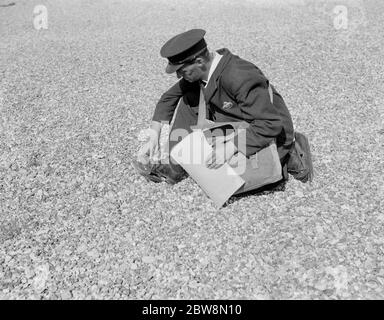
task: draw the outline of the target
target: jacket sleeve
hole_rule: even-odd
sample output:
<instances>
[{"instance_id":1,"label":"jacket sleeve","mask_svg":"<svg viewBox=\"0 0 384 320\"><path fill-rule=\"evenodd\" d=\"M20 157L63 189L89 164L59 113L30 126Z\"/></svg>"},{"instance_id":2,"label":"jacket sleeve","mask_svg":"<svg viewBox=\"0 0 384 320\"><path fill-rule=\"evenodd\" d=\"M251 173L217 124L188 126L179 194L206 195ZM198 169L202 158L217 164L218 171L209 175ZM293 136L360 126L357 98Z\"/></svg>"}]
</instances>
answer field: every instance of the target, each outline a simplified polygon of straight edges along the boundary
<instances>
[{"instance_id":1,"label":"jacket sleeve","mask_svg":"<svg viewBox=\"0 0 384 320\"><path fill-rule=\"evenodd\" d=\"M276 107L271 103L268 88L268 80L259 72L257 68L240 68L233 71L230 77L225 77L224 85L231 95L233 96L242 112L244 119L249 125L245 131L245 143L247 156L254 154L267 145L281 133L283 126L280 115ZM239 144L237 140L237 148Z\"/></svg>"},{"instance_id":2,"label":"jacket sleeve","mask_svg":"<svg viewBox=\"0 0 384 320\"><path fill-rule=\"evenodd\" d=\"M163 121L171 122L174 113L180 98L183 96L183 79L179 81L164 93L163 93L158 102L155 109L152 119L154 121L162 122Z\"/></svg>"}]
</instances>

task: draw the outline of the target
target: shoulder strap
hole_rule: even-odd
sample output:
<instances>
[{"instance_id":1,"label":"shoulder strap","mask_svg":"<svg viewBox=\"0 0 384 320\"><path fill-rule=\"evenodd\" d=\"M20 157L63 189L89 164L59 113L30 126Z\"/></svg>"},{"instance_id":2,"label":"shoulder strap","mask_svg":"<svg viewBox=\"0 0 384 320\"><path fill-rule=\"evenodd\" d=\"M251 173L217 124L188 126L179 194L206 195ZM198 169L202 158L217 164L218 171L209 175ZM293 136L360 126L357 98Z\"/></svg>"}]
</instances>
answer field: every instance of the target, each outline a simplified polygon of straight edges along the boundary
<instances>
[{"instance_id":1,"label":"shoulder strap","mask_svg":"<svg viewBox=\"0 0 384 320\"><path fill-rule=\"evenodd\" d=\"M202 126L204 123L206 119L206 106L203 89L202 84L200 84L200 94L199 101L198 116L198 120L197 124L198 126Z\"/></svg>"},{"instance_id":2,"label":"shoulder strap","mask_svg":"<svg viewBox=\"0 0 384 320\"><path fill-rule=\"evenodd\" d=\"M270 96L270 100L273 105L273 92L270 84L268 84L268 91Z\"/></svg>"}]
</instances>

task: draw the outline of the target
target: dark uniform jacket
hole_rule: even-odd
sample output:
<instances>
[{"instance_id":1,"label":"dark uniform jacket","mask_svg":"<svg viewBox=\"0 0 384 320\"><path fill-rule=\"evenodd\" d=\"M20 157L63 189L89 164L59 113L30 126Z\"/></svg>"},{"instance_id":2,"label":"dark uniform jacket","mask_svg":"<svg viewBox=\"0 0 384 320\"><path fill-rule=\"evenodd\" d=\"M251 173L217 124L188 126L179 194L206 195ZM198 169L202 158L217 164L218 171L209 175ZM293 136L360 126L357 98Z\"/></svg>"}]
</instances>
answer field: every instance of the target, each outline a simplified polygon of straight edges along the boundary
<instances>
[{"instance_id":1,"label":"dark uniform jacket","mask_svg":"<svg viewBox=\"0 0 384 320\"><path fill-rule=\"evenodd\" d=\"M268 89L269 81L257 66L231 53L228 49L224 48L216 51L223 56L212 75L204 92L205 99L209 112L209 119L215 122L230 122L245 121L250 125L246 130L246 156L251 155L268 145L275 137L279 155L281 159L287 154L293 142L294 132L291 116L280 94L271 85L273 92L273 104L271 103ZM161 96L156 106L152 121L171 121L180 97L191 107L198 107L200 87L198 82L192 83L182 79Z\"/></svg>"}]
</instances>

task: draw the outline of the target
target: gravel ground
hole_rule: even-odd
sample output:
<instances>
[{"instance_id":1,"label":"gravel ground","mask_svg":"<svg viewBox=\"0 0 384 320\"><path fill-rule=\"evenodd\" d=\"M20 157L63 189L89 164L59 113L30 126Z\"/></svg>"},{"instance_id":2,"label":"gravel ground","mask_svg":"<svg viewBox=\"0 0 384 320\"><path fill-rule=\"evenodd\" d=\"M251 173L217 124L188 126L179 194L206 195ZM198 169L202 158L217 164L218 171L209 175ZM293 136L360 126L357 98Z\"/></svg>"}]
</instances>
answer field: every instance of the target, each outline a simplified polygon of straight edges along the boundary
<instances>
[{"instance_id":1,"label":"gravel ground","mask_svg":"<svg viewBox=\"0 0 384 320\"><path fill-rule=\"evenodd\" d=\"M187 1L59 0L55 1L15 0L0 0L0 150L0 298L5 299L296 299L384 299L384 290L383 127L383 41L384 5L382 1L256 1ZM140 145L140 131L147 127L158 98L177 79L164 73L165 62L159 55L159 48L170 36L194 27L205 28L210 49L225 47L258 65L282 94L291 111L296 129L310 136L316 179L307 185L290 178L284 190L234 199L219 211L190 178L175 186L148 183L134 171L130 163ZM35 5L46 5L48 12L48 29L36 30L33 23ZM333 8L341 3L349 9L347 30L335 28Z\"/></svg>"}]
</instances>

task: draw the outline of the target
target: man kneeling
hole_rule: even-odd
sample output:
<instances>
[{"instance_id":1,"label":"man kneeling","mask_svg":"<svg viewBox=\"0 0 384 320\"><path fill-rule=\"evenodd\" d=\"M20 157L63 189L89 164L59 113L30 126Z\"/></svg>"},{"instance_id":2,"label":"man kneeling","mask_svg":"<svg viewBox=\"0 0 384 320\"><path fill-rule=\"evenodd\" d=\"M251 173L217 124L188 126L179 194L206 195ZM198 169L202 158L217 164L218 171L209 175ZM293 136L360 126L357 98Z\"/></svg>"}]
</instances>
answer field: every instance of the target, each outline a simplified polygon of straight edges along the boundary
<instances>
[{"instance_id":1,"label":"man kneeling","mask_svg":"<svg viewBox=\"0 0 384 320\"><path fill-rule=\"evenodd\" d=\"M205 163L210 168L217 168L231 159L233 155L240 151L250 158L275 142L278 156L281 166L281 175L282 181L288 179L288 164L291 151L294 146L295 135L291 116L282 97L275 89L257 66L233 54L225 48L210 52L204 39L205 31L201 29L193 29L175 36L165 43L160 52L161 56L168 59L166 73L170 74L175 72L179 81L163 94L157 104L152 118L149 141L139 151L138 159L143 159L145 154L150 160L159 148L159 140L162 124L173 120L173 124L170 130L170 137L175 136L171 133L181 129L191 132L197 127L203 128L216 123L241 122L246 124L244 150L239 150L238 139L233 148L228 148L222 153L223 146L217 145ZM182 167L170 159L169 163L134 161L134 165L137 171L149 180L156 182L165 181L172 184L179 182L187 176ZM179 141L173 139L169 139L168 145L170 152ZM229 141L222 139L223 144Z\"/></svg>"}]
</instances>

